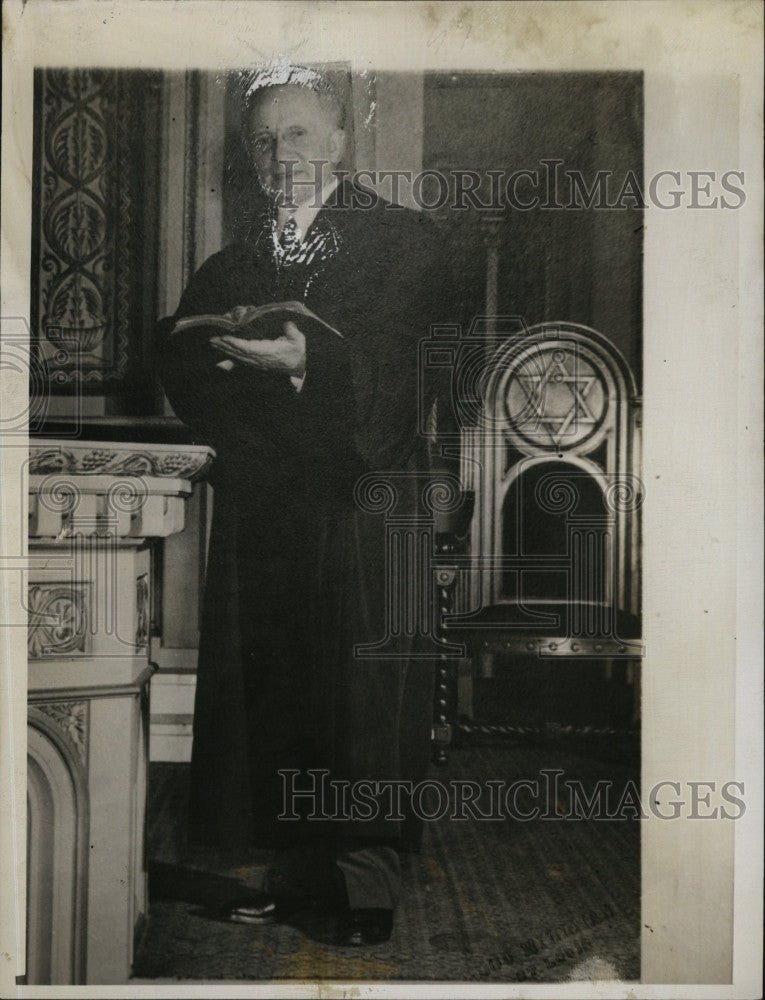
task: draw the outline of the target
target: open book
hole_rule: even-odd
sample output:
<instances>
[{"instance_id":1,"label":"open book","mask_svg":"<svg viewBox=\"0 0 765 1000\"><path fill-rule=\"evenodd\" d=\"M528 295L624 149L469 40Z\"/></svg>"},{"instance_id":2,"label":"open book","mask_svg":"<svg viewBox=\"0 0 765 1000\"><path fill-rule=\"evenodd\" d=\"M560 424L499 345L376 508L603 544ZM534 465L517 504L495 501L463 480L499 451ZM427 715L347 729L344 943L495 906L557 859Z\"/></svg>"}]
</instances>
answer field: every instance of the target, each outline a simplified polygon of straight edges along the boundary
<instances>
[{"instance_id":1,"label":"open book","mask_svg":"<svg viewBox=\"0 0 765 1000\"><path fill-rule=\"evenodd\" d=\"M283 324L287 321L293 321L305 335L322 332L342 337L341 333L323 320L299 301L270 302L259 307L242 321L236 322L224 315L198 315L179 319L172 332L173 336L191 329L203 327L213 327L246 339L274 339L283 335Z\"/></svg>"}]
</instances>

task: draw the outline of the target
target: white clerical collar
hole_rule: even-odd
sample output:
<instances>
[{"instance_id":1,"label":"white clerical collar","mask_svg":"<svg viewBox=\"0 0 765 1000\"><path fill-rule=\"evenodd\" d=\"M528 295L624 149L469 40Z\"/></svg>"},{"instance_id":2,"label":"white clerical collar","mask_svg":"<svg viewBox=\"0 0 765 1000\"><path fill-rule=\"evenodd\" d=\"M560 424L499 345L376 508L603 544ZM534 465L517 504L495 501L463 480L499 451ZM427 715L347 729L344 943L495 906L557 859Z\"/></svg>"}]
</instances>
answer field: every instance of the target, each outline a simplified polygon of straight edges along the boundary
<instances>
[{"instance_id":1,"label":"white clerical collar","mask_svg":"<svg viewBox=\"0 0 765 1000\"><path fill-rule=\"evenodd\" d=\"M291 211L280 206L277 211L277 222L280 235L288 218L294 218L300 240L303 241L316 216L338 185L339 179L334 173L324 186L321 193L321 200L318 204L316 199L312 197L305 202L298 204L297 208Z\"/></svg>"}]
</instances>

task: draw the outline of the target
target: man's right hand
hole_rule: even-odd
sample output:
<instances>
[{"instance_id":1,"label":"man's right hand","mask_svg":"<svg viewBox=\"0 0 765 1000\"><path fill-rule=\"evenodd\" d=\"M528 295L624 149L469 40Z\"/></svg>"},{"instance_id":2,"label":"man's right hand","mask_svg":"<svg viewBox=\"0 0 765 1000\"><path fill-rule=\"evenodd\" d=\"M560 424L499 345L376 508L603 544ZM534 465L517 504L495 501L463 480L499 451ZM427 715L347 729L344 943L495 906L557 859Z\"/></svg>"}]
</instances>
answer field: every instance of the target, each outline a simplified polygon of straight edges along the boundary
<instances>
[{"instance_id":1,"label":"man's right hand","mask_svg":"<svg viewBox=\"0 0 765 1000\"><path fill-rule=\"evenodd\" d=\"M253 306L238 306L221 315L239 325L245 325L254 314L257 307ZM232 358L227 358L216 363L216 367L225 372L231 371L235 367L236 363Z\"/></svg>"},{"instance_id":2,"label":"man's right hand","mask_svg":"<svg viewBox=\"0 0 765 1000\"><path fill-rule=\"evenodd\" d=\"M255 311L256 307L252 306L238 306L227 312L222 315L239 325L245 324ZM216 363L216 367L225 372L231 371L235 366L236 362L231 358L226 358Z\"/></svg>"},{"instance_id":3,"label":"man's right hand","mask_svg":"<svg viewBox=\"0 0 765 1000\"><path fill-rule=\"evenodd\" d=\"M274 340L241 338L230 334L221 334L210 339L210 345L233 360L252 366L261 370L286 374L292 377L302 378L305 374L306 350L305 336L293 321L285 321L283 325L283 334ZM246 317L240 324L246 326Z\"/></svg>"}]
</instances>

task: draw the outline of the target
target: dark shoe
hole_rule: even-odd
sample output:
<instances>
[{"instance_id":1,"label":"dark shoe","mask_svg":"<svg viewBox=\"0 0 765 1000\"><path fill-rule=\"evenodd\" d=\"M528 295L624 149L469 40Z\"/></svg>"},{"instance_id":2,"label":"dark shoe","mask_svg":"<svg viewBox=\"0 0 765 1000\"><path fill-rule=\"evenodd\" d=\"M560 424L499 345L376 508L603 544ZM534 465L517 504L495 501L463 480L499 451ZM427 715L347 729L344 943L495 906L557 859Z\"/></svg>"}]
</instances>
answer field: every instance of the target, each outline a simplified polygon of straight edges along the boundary
<instances>
[{"instance_id":1,"label":"dark shoe","mask_svg":"<svg viewBox=\"0 0 765 1000\"><path fill-rule=\"evenodd\" d=\"M263 892L254 891L250 894L227 904L223 910L224 919L234 923L255 924L265 924L273 922L277 918L278 903L275 897Z\"/></svg>"},{"instance_id":2,"label":"dark shoe","mask_svg":"<svg viewBox=\"0 0 765 1000\"><path fill-rule=\"evenodd\" d=\"M377 908L347 909L341 918L338 930L338 944L342 946L359 946L379 944L388 941L391 936L393 925L393 910Z\"/></svg>"}]
</instances>

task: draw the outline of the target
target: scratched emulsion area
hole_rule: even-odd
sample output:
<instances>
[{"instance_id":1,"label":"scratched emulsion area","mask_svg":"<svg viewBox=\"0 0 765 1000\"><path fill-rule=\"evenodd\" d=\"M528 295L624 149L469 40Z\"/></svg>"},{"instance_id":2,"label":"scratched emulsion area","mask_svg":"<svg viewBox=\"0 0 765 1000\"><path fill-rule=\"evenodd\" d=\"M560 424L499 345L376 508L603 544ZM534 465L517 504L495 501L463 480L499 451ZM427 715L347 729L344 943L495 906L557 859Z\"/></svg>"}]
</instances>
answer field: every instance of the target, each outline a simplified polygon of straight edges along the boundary
<instances>
[{"instance_id":1,"label":"scratched emulsion area","mask_svg":"<svg viewBox=\"0 0 765 1000\"><path fill-rule=\"evenodd\" d=\"M639 974L640 846L639 823L626 820L455 820L446 818L427 824L423 853L405 856L405 887L391 942L371 948L337 948L332 942L335 914L327 904L299 909L282 924L259 928L223 923L216 913L223 902L244 888L258 886L276 866L266 851L249 858L185 848L183 838L185 765L153 765L149 823L151 896L150 919L134 972L137 978L358 981L527 982L605 979L638 980ZM594 789L596 781L612 780L614 800L638 776L629 761L606 763L551 743L536 745L506 745L456 750L446 768L432 772L439 780L538 779L543 768L563 768L565 778L580 780L584 789ZM280 859L281 874L289 886L290 860ZM518 797L519 812L532 804Z\"/></svg>"}]
</instances>

